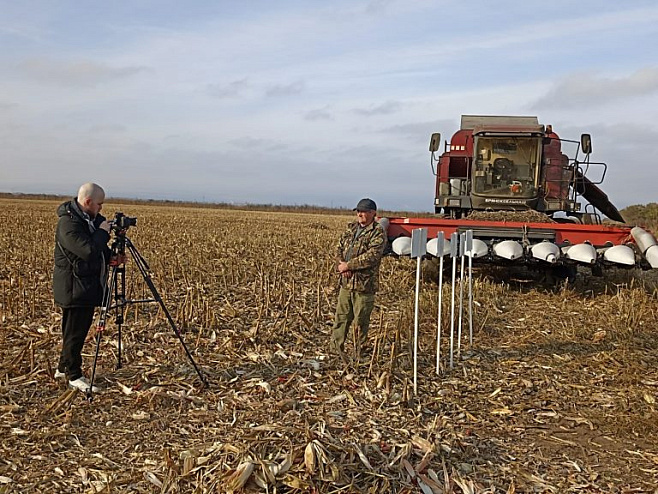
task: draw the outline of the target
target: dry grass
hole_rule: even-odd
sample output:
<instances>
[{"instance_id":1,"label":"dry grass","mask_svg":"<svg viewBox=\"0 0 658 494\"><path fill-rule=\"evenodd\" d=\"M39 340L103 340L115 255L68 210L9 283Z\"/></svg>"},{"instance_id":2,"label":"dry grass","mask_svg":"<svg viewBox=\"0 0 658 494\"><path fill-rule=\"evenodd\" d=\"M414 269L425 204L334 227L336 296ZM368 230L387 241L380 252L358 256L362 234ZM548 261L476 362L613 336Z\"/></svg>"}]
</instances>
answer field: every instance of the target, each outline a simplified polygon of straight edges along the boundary
<instances>
[{"instance_id":1,"label":"dry grass","mask_svg":"<svg viewBox=\"0 0 658 494\"><path fill-rule=\"evenodd\" d=\"M116 370L116 333L111 323L102 340L98 374L101 391L91 403L52 378L59 345L59 315L50 294L55 201L0 201L0 418L0 492L432 492L436 493L527 492L654 492L658 481L658 424L657 317L658 303L654 278L622 272L601 280L582 278L574 285L551 290L525 282L492 280L482 274L475 278L475 346L463 344L454 368L434 374L437 297L436 285L422 283L419 394L413 395L411 346L415 262L386 258L370 337L373 355L345 365L327 351L337 282L331 270L333 247L347 220L341 216L107 204L106 211L120 210L140 220L128 233L151 266L155 283L212 386L203 390L180 344L155 304L131 305L124 330L124 367ZM128 295L135 300L147 295L139 274L128 263ZM85 347L85 366L91 365L94 341ZM444 285L444 316L447 320L450 285Z\"/></svg>"}]
</instances>

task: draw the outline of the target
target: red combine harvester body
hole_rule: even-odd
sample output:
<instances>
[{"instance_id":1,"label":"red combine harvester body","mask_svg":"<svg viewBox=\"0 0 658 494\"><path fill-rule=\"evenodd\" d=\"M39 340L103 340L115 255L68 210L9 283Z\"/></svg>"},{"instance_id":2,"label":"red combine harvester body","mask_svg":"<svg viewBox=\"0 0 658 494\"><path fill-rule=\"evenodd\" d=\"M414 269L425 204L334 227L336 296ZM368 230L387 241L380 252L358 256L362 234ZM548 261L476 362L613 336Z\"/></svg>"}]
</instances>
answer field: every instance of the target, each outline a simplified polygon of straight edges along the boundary
<instances>
[{"instance_id":1,"label":"red combine harvester body","mask_svg":"<svg viewBox=\"0 0 658 494\"><path fill-rule=\"evenodd\" d=\"M590 266L594 273L600 273L604 267L627 267L658 268L658 246L655 238L642 228L624 225L623 217L598 186L606 176L606 163L589 161L592 147L590 134L582 134L580 141L560 139L550 126L540 125L536 116L484 116L464 115L461 120L461 127L445 145L443 153L436 159L441 142L440 134L433 134L430 141L431 165L436 178L434 208L438 216L434 218L387 218L388 235L394 252L399 255L409 254L411 232L418 228L427 228L429 239L434 239L441 230L447 240L454 233L473 231L473 247L465 254L481 261L499 264L520 263L542 267L558 272L574 274L578 265ZM435 239L428 242L428 254L440 257L450 251L447 245L443 252L438 252ZM570 143L576 150L573 158L564 154L561 146L564 142ZM603 224L601 214L617 224ZM587 173L598 175L596 181L587 177Z\"/></svg>"}]
</instances>

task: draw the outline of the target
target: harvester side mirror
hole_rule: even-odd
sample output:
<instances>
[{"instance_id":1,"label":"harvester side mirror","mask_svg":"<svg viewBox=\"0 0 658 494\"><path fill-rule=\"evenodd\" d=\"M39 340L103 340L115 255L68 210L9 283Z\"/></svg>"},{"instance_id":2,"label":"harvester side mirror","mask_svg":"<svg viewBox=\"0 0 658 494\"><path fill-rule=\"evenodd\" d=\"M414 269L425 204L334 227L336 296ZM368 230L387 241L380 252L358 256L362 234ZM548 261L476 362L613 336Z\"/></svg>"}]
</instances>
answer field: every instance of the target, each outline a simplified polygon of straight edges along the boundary
<instances>
[{"instance_id":1,"label":"harvester side mirror","mask_svg":"<svg viewBox=\"0 0 658 494\"><path fill-rule=\"evenodd\" d=\"M591 136L590 134L582 134L581 137L581 147L584 154L590 154L592 153L592 149Z\"/></svg>"},{"instance_id":2,"label":"harvester side mirror","mask_svg":"<svg viewBox=\"0 0 658 494\"><path fill-rule=\"evenodd\" d=\"M433 133L431 136L430 142L429 149L430 152L434 152L438 151L439 148L441 143L441 134L439 133Z\"/></svg>"}]
</instances>

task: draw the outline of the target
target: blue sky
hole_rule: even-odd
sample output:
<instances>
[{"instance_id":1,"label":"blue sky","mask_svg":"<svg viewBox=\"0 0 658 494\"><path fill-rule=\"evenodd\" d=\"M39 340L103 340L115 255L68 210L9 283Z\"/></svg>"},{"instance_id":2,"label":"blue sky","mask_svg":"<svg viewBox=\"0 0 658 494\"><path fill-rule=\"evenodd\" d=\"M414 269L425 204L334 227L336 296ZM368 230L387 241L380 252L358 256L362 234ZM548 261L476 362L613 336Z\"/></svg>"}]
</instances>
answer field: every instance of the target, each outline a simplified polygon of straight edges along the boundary
<instances>
[{"instance_id":1,"label":"blue sky","mask_svg":"<svg viewBox=\"0 0 658 494\"><path fill-rule=\"evenodd\" d=\"M373 197L383 209L432 210L434 185L427 148L431 132L440 132L446 140L457 130L461 114L537 115L541 123L551 124L562 138L578 139L583 131L593 134L593 160L609 164L603 189L618 207L656 202L658 129L658 5L653 1L430 1L426 0L322 1L127 1L97 2L0 0L0 191L74 194L80 182L95 181L104 186L109 196L247 203L308 204L352 207L361 196Z\"/></svg>"}]
</instances>

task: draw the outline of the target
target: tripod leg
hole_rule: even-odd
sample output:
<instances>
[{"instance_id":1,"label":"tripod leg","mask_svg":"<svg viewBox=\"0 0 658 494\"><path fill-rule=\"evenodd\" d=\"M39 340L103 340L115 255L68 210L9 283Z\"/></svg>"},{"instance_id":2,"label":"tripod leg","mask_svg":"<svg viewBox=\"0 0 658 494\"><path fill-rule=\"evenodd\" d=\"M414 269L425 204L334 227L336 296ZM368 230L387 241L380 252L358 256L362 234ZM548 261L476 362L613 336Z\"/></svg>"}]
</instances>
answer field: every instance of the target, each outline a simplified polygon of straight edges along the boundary
<instances>
[{"instance_id":1,"label":"tripod leg","mask_svg":"<svg viewBox=\"0 0 658 494\"><path fill-rule=\"evenodd\" d=\"M86 394L89 401L93 401L93 386L99 353L101 335L105 328L108 313L111 305L112 295L116 285L117 271L116 267L112 267L111 272L108 272L108 276L105 281L105 286L102 304L100 309L99 318L96 328L96 345L94 358L90 380L90 385Z\"/></svg>"},{"instance_id":2,"label":"tripod leg","mask_svg":"<svg viewBox=\"0 0 658 494\"><path fill-rule=\"evenodd\" d=\"M118 348L116 369L120 369L122 366L122 326L124 322L125 292L125 265L121 264L115 268L120 280L115 283L114 288L114 294L116 306L115 308L116 312L115 321L117 325L117 342Z\"/></svg>"},{"instance_id":3,"label":"tripod leg","mask_svg":"<svg viewBox=\"0 0 658 494\"><path fill-rule=\"evenodd\" d=\"M205 386L209 385L207 380L198 367L185 343L183 338L179 330L162 299L150 276L147 263L129 239L126 239L126 244L134 259L136 264L142 275L145 282L151 291L153 298L157 301L164 313L173 331L182 345L185 351L187 356L196 372L199 378Z\"/></svg>"}]
</instances>

